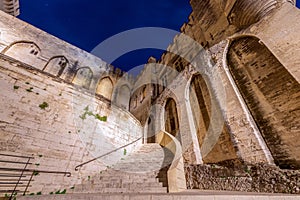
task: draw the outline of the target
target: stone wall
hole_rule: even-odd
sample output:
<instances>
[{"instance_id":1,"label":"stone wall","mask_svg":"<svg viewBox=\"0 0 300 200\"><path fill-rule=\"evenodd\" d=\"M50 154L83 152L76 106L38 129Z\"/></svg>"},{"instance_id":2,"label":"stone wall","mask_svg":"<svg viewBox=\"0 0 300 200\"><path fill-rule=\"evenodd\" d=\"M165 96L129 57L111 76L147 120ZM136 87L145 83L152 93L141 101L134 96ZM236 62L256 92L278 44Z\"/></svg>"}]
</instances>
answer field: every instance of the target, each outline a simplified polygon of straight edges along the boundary
<instances>
[{"instance_id":1,"label":"stone wall","mask_svg":"<svg viewBox=\"0 0 300 200\"><path fill-rule=\"evenodd\" d=\"M296 96L300 96L300 85L286 69L263 44L259 42L257 38L253 37L242 37L232 42L227 56L228 66L242 95L264 138L274 158L276 164L283 168L299 168L299 145L296 145L299 131L298 121L294 119L300 119L300 110L299 112L300 103Z\"/></svg>"},{"instance_id":2,"label":"stone wall","mask_svg":"<svg viewBox=\"0 0 300 200\"><path fill-rule=\"evenodd\" d=\"M221 109L224 113L224 121L239 158L250 163L265 162L271 164L274 159L276 164L283 168L298 168L299 152L296 137L298 136L299 130L296 119L299 114L299 104L297 100L299 95L299 58L295 55L299 54L299 38L296 34L299 27L297 22L299 18L299 12L290 1L274 1L270 0L256 1L249 0L241 1L228 1L209 0L205 1L190 1L194 12L189 16L189 21L182 26L181 31L205 48L215 64L211 68L203 65L204 71L214 70L207 79L208 85L213 84L212 88L217 91L223 87L225 91L226 104L222 104ZM257 42L255 47L248 41L236 48L238 52L232 57L232 45L236 45L238 40L254 37ZM184 50L187 46L176 41L168 49L176 48ZM166 63L173 60L171 55L165 54L161 58ZM191 58L195 57L193 48L190 44L190 49L188 53ZM237 69L245 70L246 66L250 69L237 78L237 74L241 74ZM218 85L213 83L221 77L222 84ZM199 127L206 124L194 119L194 124L200 123ZM245 81L245 77L254 81L239 82L240 80ZM233 65L233 60L240 60L240 62ZM242 87L248 87L247 95ZM278 70L275 74L274 65ZM188 61L194 65L200 64ZM255 98L252 94L256 94Z\"/></svg>"},{"instance_id":3,"label":"stone wall","mask_svg":"<svg viewBox=\"0 0 300 200\"><path fill-rule=\"evenodd\" d=\"M4 153L20 155L27 155L35 157L32 168L37 170L68 171L72 173L72 177L65 177L61 175L51 175L42 173L34 178L30 192L37 192L41 191L44 193L52 192L60 189L67 189L87 178L113 164L122 158L124 148L107 157L89 164L83 167L78 171L74 170L76 165L108 152L121 146L136 140L142 136L142 128L139 122L127 111L113 105L106 98L95 95L95 93L82 87L78 87L59 78L30 66L7 56L1 55L0 64L0 85L1 89L0 118L0 129L1 139L0 152ZM126 148L128 153L134 150L141 141L141 140ZM2 162L1 166L5 166Z\"/></svg>"},{"instance_id":4,"label":"stone wall","mask_svg":"<svg viewBox=\"0 0 300 200\"><path fill-rule=\"evenodd\" d=\"M282 170L275 166L266 164L248 165L228 165L227 167L215 165L189 165L185 166L186 176L188 189L215 190L242 191L247 192L279 193L287 193L300 194L300 172L295 170Z\"/></svg>"},{"instance_id":5,"label":"stone wall","mask_svg":"<svg viewBox=\"0 0 300 200\"><path fill-rule=\"evenodd\" d=\"M51 35L27 23L0 11L0 53L8 56L20 61L42 71L68 82L86 89L96 91L97 94L113 101L120 106L124 104L124 102L117 102L116 99L112 99L113 95L112 94L117 91L117 87L128 86L130 93L132 85L133 78L129 76L120 70L106 63L99 58ZM109 79L111 83L110 88L106 85L105 89L100 85L101 81L106 78ZM125 100L129 103L129 97ZM124 106L128 111L128 106ZM118 81L122 78L122 81Z\"/></svg>"}]
</instances>

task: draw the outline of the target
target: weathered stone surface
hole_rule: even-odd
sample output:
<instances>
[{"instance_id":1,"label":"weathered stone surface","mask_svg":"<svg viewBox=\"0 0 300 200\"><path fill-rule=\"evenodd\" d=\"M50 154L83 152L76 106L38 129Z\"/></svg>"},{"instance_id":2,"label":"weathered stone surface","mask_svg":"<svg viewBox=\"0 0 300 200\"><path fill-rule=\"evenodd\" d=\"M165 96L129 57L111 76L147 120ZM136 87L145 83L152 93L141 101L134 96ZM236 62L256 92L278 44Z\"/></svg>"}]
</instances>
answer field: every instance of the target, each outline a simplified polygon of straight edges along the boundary
<instances>
[{"instance_id":1,"label":"weathered stone surface","mask_svg":"<svg viewBox=\"0 0 300 200\"><path fill-rule=\"evenodd\" d=\"M35 177L28 192L37 192L42 191L45 193L52 192L59 189L68 189L92 172L103 170L111 163L115 163L116 159L120 159L123 153L122 150L116 152L111 156L84 167L78 172L74 170L76 165L129 143L141 137L142 128L139 122L127 111L110 104L107 100L78 89L69 83L55 79L47 74L37 70L26 68L26 64L1 55L0 62L0 76L1 94L0 113L1 144L0 149L1 153L21 155L27 155L35 157L34 164L31 168L41 170L61 171L63 172L68 171L72 173L72 177L65 177L62 175L53 175L50 179L48 174L41 174ZM88 113L84 118L82 117L86 111L87 106L89 106L88 111L108 118L106 122L100 121ZM128 154L134 150L141 140L127 147ZM1 167L7 166L4 162Z\"/></svg>"},{"instance_id":2,"label":"weathered stone surface","mask_svg":"<svg viewBox=\"0 0 300 200\"><path fill-rule=\"evenodd\" d=\"M236 0L230 1L213 0L191 1L193 11L188 20L181 28L182 34L177 35L159 61L152 58L136 80L111 66L100 59L0 11L0 85L1 89L0 102L0 126L1 134L0 151L36 156L37 169L72 171L72 178L54 175L50 177L44 174L36 177L31 190L35 192L42 191L46 193L80 184L82 180L119 161L123 153L121 149L104 158L99 162L82 167L78 172L73 171L76 165L139 138L138 142L126 147L128 153L133 152L142 143L156 143L160 130L167 131L177 139L181 148L176 148L183 156L176 172L183 174L183 160L186 164L187 182L190 188L268 192L299 193L299 171L283 170L271 165L276 163L280 168L293 169L300 169L299 116L300 48L299 49L300 13L294 6L295 2L291 0ZM155 157L153 149L142 165L135 165L134 159L123 161L124 166L119 168L138 171L139 166L150 165L163 159ZM116 192L115 187L120 187L120 179L113 180L109 179L101 187L108 185L102 192ZM230 165L224 167L190 164L217 163L227 164L232 161L250 164L235 168ZM95 191L96 185L90 183L81 185L81 191ZM185 182L179 174L172 173L174 177L168 177ZM130 190L138 186L138 182L129 186ZM120 192L126 192L125 188L118 188ZM143 181L144 187L152 186Z\"/></svg>"},{"instance_id":3,"label":"weathered stone surface","mask_svg":"<svg viewBox=\"0 0 300 200\"><path fill-rule=\"evenodd\" d=\"M266 164L246 165L235 165L229 162L225 164L228 166L208 165L191 165L185 166L188 189L215 190L241 191L248 192L278 193L287 193L300 194L300 172L296 170L283 170L275 166L271 166Z\"/></svg>"}]
</instances>

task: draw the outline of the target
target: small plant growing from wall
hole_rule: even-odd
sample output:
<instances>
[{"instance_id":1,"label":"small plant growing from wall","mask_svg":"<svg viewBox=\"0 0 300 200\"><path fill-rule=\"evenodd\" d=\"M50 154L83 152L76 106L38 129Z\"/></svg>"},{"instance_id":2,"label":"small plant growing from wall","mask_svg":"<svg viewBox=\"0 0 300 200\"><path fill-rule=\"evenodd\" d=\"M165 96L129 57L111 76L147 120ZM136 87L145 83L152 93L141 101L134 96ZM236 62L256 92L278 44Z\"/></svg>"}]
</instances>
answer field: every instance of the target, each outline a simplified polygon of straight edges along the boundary
<instances>
[{"instance_id":1,"label":"small plant growing from wall","mask_svg":"<svg viewBox=\"0 0 300 200\"><path fill-rule=\"evenodd\" d=\"M54 192L50 192L49 194L51 195L56 194L66 194L67 190L65 188L64 190L60 191L62 190L58 190Z\"/></svg>"},{"instance_id":2,"label":"small plant growing from wall","mask_svg":"<svg viewBox=\"0 0 300 200\"><path fill-rule=\"evenodd\" d=\"M45 110L45 108L49 107L48 103L47 102L43 102L43 103L39 105L40 108L44 110Z\"/></svg>"},{"instance_id":3,"label":"small plant growing from wall","mask_svg":"<svg viewBox=\"0 0 300 200\"><path fill-rule=\"evenodd\" d=\"M28 92L34 92L32 91L33 87L29 87L31 88L25 90Z\"/></svg>"},{"instance_id":4,"label":"small plant growing from wall","mask_svg":"<svg viewBox=\"0 0 300 200\"><path fill-rule=\"evenodd\" d=\"M19 89L20 86L14 85L13 88L15 90Z\"/></svg>"},{"instance_id":5,"label":"small plant growing from wall","mask_svg":"<svg viewBox=\"0 0 300 200\"><path fill-rule=\"evenodd\" d=\"M11 200L16 200L17 192L15 192L12 196ZM10 199L10 195L6 194L5 193L4 198L5 200L9 200Z\"/></svg>"},{"instance_id":6,"label":"small plant growing from wall","mask_svg":"<svg viewBox=\"0 0 300 200\"><path fill-rule=\"evenodd\" d=\"M66 191L68 190L65 189L61 191L59 190L54 193L56 194L66 194Z\"/></svg>"},{"instance_id":7,"label":"small plant growing from wall","mask_svg":"<svg viewBox=\"0 0 300 200\"><path fill-rule=\"evenodd\" d=\"M35 176L39 175L39 172L35 171L33 172L33 176Z\"/></svg>"},{"instance_id":8,"label":"small plant growing from wall","mask_svg":"<svg viewBox=\"0 0 300 200\"><path fill-rule=\"evenodd\" d=\"M101 121L106 122L107 120L107 116L100 116L99 114L95 114L97 115L94 115L96 119L100 120Z\"/></svg>"},{"instance_id":9,"label":"small plant growing from wall","mask_svg":"<svg viewBox=\"0 0 300 200\"><path fill-rule=\"evenodd\" d=\"M84 108L84 112L83 114L79 116L82 120L85 120L87 116L94 116L94 118L100 121L106 122L107 120L107 116L100 116L99 114L95 114L91 111L89 110L89 106L87 106Z\"/></svg>"}]
</instances>

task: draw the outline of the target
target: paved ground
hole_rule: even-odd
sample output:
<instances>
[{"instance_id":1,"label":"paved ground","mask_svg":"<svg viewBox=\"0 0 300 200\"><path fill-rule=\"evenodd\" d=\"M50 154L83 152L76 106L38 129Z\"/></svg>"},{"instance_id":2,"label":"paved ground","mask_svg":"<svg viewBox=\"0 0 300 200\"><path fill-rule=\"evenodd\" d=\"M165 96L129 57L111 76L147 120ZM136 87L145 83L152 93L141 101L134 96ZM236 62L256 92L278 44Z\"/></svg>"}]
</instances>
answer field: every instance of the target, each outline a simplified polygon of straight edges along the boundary
<instances>
[{"instance_id":1,"label":"paved ground","mask_svg":"<svg viewBox=\"0 0 300 200\"><path fill-rule=\"evenodd\" d=\"M21 197L17 200L300 200L300 195L275 194L257 193L234 192L224 191L208 191L190 190L182 192L170 194L152 194L148 193L142 194L132 194L134 193L128 194L76 194L54 195L31 196L25 197Z\"/></svg>"}]
</instances>

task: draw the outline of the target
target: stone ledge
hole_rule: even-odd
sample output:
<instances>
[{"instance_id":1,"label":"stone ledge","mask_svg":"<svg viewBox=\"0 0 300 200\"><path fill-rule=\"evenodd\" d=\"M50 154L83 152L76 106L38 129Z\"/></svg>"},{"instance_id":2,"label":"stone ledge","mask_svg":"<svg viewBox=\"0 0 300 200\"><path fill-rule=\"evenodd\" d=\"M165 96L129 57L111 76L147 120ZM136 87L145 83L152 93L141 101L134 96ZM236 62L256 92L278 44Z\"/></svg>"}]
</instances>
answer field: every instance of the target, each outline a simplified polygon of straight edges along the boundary
<instances>
[{"instance_id":1,"label":"stone ledge","mask_svg":"<svg viewBox=\"0 0 300 200\"><path fill-rule=\"evenodd\" d=\"M227 199L240 200L240 199L245 200L297 200L300 196L296 195L277 194L259 193L232 192L218 191L208 191L192 190L188 190L183 192L170 194L151 194L153 193L141 194L136 193L134 194L92 194L94 193L86 194L76 194L54 195L28 196L17 198L20 200L58 200L56 199L63 200L141 200L139 199L148 200L192 200L223 200Z\"/></svg>"}]
</instances>

